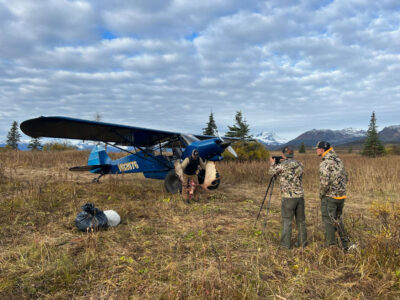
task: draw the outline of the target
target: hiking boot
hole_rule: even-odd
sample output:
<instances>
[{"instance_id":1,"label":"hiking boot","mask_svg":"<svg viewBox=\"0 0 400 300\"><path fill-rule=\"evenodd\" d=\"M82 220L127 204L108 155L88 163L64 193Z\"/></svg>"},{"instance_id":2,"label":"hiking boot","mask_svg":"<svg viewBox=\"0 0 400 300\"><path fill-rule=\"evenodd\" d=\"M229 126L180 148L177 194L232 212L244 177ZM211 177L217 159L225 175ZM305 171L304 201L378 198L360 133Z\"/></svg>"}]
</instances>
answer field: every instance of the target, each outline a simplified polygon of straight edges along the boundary
<instances>
[{"instance_id":1,"label":"hiking boot","mask_svg":"<svg viewBox=\"0 0 400 300\"><path fill-rule=\"evenodd\" d=\"M355 244L351 244L351 245L344 248L344 251L347 252L352 251L357 249L357 245Z\"/></svg>"},{"instance_id":2,"label":"hiking boot","mask_svg":"<svg viewBox=\"0 0 400 300\"><path fill-rule=\"evenodd\" d=\"M299 248L299 247L303 247L303 248L307 246L308 244L308 242L304 242L303 245L300 245L300 244L297 240L294 245L294 247Z\"/></svg>"}]
</instances>

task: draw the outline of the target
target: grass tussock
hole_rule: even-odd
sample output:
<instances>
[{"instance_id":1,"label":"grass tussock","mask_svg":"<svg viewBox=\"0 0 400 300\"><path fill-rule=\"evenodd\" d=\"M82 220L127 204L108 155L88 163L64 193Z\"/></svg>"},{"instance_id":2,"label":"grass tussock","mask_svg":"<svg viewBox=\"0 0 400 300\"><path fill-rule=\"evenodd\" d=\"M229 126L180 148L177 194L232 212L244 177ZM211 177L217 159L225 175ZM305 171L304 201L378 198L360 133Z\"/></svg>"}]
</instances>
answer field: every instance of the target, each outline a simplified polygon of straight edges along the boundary
<instances>
[{"instance_id":1,"label":"grass tussock","mask_svg":"<svg viewBox=\"0 0 400 300\"><path fill-rule=\"evenodd\" d=\"M335 247L329 249L324 247L318 195L318 170L319 158L312 154L298 155L305 167L304 185L306 194L306 211L309 246L304 249L286 250L279 248L280 214L279 190L275 189L264 235L262 233L265 211L255 228L254 222L269 179L266 174L269 166L267 162L224 162L217 164L222 178L221 188L209 193L202 193L200 201L189 205L183 203L179 196L165 194L162 181L144 179L141 175L106 176L100 184L92 184L91 179L95 176L88 173L73 173L68 171L68 167L86 164L87 153L76 151L52 153L8 151L0 154L0 299L7 299L212 299L354 299L395 299L400 297L400 196L398 186L400 178L400 157L364 158L354 154L341 154L350 177L348 200L345 207L345 225L352 239L358 246L357 250L346 253ZM101 232L81 233L74 227L74 220L82 204L93 201L101 210L114 209L121 215L122 223L117 227Z\"/></svg>"}]
</instances>

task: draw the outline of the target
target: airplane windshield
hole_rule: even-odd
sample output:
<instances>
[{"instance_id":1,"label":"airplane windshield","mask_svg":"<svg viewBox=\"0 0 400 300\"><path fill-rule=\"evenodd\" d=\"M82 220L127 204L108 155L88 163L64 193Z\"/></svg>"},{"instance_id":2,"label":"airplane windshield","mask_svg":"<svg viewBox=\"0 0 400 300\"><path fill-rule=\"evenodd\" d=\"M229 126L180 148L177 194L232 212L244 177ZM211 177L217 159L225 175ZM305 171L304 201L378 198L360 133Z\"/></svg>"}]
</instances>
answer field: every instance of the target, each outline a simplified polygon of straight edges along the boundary
<instances>
[{"instance_id":1,"label":"airplane windshield","mask_svg":"<svg viewBox=\"0 0 400 300\"><path fill-rule=\"evenodd\" d=\"M191 134L183 134L181 135L187 145L188 145L196 141L198 141L200 140L193 135Z\"/></svg>"}]
</instances>

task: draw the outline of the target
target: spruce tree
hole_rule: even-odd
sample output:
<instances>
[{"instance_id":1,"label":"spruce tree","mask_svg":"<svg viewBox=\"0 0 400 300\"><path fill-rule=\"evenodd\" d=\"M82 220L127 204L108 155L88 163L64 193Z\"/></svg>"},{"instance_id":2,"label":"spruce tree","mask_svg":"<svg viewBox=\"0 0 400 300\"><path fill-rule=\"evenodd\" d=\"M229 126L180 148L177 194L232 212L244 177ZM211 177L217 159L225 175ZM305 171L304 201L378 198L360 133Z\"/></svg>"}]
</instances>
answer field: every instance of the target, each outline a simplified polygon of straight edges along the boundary
<instances>
[{"instance_id":1,"label":"spruce tree","mask_svg":"<svg viewBox=\"0 0 400 300\"><path fill-rule=\"evenodd\" d=\"M18 149L18 142L20 141L21 135L19 132L18 127L18 123L15 121L13 121L10 131L8 132L7 139L7 147L16 150Z\"/></svg>"},{"instance_id":2,"label":"spruce tree","mask_svg":"<svg viewBox=\"0 0 400 300\"><path fill-rule=\"evenodd\" d=\"M369 126L367 133L367 137L364 143L364 147L362 151L362 155L373 157L381 156L385 154L385 150L383 145L379 138L377 130L375 112L373 112L371 116L371 118Z\"/></svg>"},{"instance_id":3,"label":"spruce tree","mask_svg":"<svg viewBox=\"0 0 400 300\"><path fill-rule=\"evenodd\" d=\"M103 117L102 114L101 114L98 112L96 112L94 116L94 120L97 122L102 122ZM107 152L107 145L108 144L104 143L104 147ZM101 145L102 144L101 142L97 142L97 145ZM85 143L85 140L82 140L83 143Z\"/></svg>"},{"instance_id":4,"label":"spruce tree","mask_svg":"<svg viewBox=\"0 0 400 300\"><path fill-rule=\"evenodd\" d=\"M299 148L299 153L306 153L306 150L304 142L302 142Z\"/></svg>"},{"instance_id":5,"label":"spruce tree","mask_svg":"<svg viewBox=\"0 0 400 300\"><path fill-rule=\"evenodd\" d=\"M102 115L98 112L96 112L95 115L95 121L100 122L101 122L103 118L102 119Z\"/></svg>"},{"instance_id":6,"label":"spruce tree","mask_svg":"<svg viewBox=\"0 0 400 300\"><path fill-rule=\"evenodd\" d=\"M249 130L249 125L247 124L245 119L244 119L241 111L238 111L235 116L235 120L236 122L237 123L232 126L228 126L229 131L226 134L227 137L238 137L242 139L242 140L251 138L251 135L249 135L250 129Z\"/></svg>"},{"instance_id":7,"label":"spruce tree","mask_svg":"<svg viewBox=\"0 0 400 300\"><path fill-rule=\"evenodd\" d=\"M348 149L348 153L352 153L353 152L353 148L351 145Z\"/></svg>"},{"instance_id":8,"label":"spruce tree","mask_svg":"<svg viewBox=\"0 0 400 300\"><path fill-rule=\"evenodd\" d=\"M38 150L42 150L43 146L41 145L40 138L32 138L28 146L28 148L32 150L33 151Z\"/></svg>"},{"instance_id":9,"label":"spruce tree","mask_svg":"<svg viewBox=\"0 0 400 300\"><path fill-rule=\"evenodd\" d=\"M213 114L211 111L209 118L209 120L206 127L204 128L203 129L203 135L215 136L217 132L217 128L213 115Z\"/></svg>"}]
</instances>

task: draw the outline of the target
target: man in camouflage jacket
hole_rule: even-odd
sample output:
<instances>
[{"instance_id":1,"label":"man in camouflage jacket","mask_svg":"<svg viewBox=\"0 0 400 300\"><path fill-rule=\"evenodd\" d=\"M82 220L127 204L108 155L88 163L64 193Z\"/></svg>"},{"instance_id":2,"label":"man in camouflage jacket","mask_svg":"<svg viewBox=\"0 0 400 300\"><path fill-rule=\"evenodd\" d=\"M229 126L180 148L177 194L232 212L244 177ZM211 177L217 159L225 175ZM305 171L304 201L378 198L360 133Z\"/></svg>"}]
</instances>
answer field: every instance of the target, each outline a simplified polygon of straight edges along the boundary
<instances>
[{"instance_id":1,"label":"man in camouflage jacket","mask_svg":"<svg viewBox=\"0 0 400 300\"><path fill-rule=\"evenodd\" d=\"M305 220L304 194L302 182L303 170L303 165L298 161L293 159L293 150L286 146L282 151L283 162L278 163L272 158L270 159L271 165L269 169L269 175L274 176L279 179L282 201L281 207L282 223L282 230L280 243L282 247L291 248L292 218L295 216L298 233L298 238L295 245L305 247L307 244L307 236Z\"/></svg>"},{"instance_id":2,"label":"man in camouflage jacket","mask_svg":"<svg viewBox=\"0 0 400 300\"><path fill-rule=\"evenodd\" d=\"M347 198L346 193L347 175L342 161L333 149L328 142L322 141L317 143L316 149L317 155L323 157L319 167L320 179L320 188L321 210L322 220L325 227L325 241L327 245L336 245L335 232L336 230L340 236L342 247L347 250L349 246L349 240L345 231L342 219L342 215L345 199Z\"/></svg>"}]
</instances>

